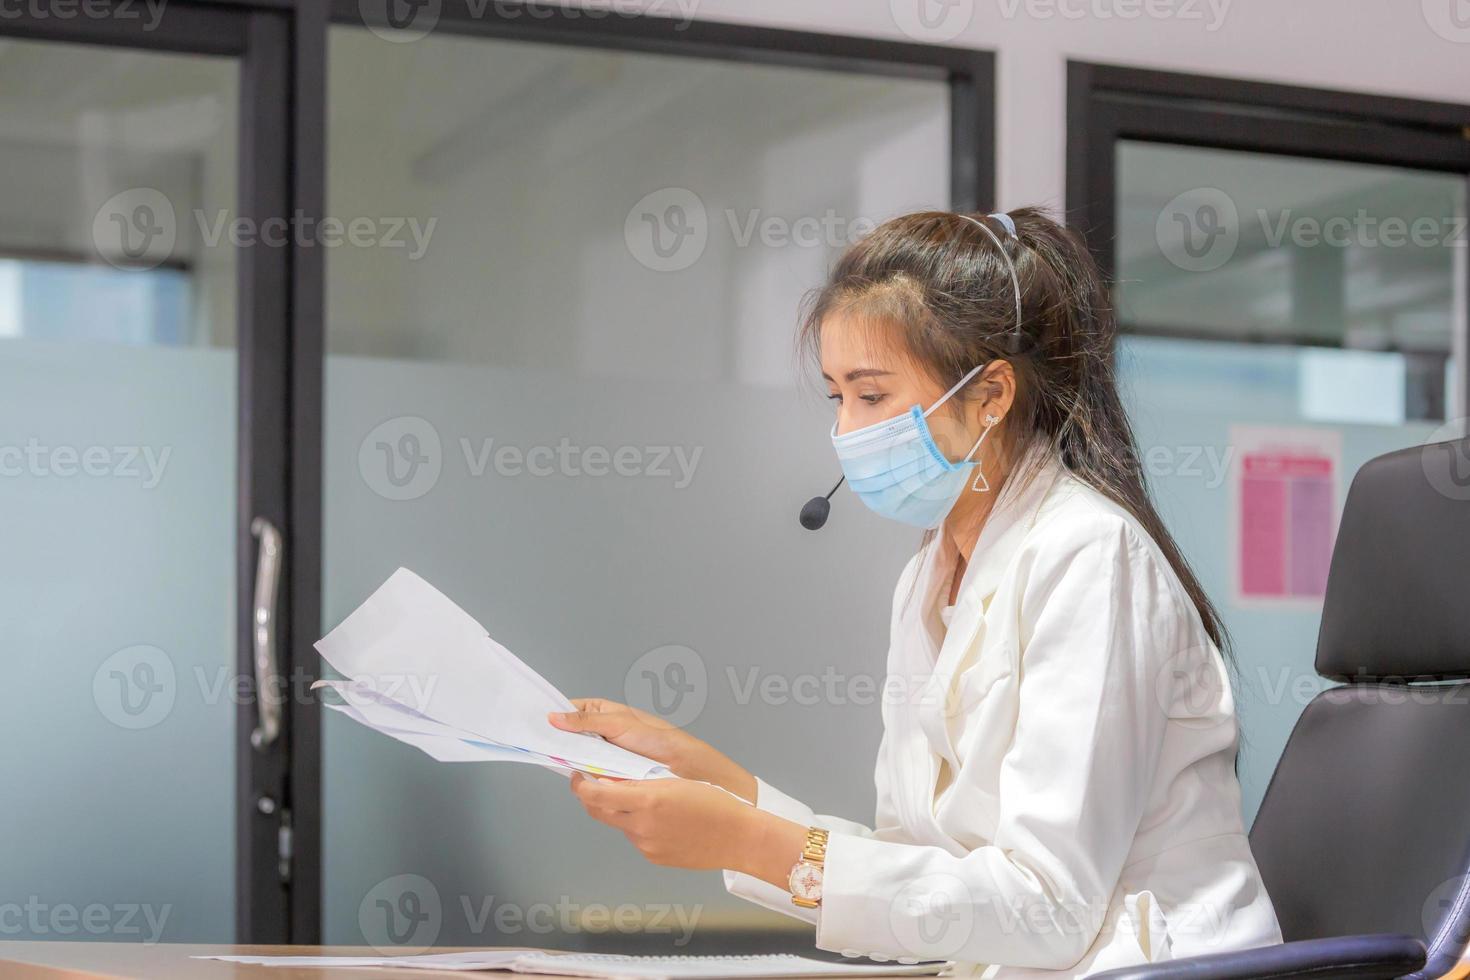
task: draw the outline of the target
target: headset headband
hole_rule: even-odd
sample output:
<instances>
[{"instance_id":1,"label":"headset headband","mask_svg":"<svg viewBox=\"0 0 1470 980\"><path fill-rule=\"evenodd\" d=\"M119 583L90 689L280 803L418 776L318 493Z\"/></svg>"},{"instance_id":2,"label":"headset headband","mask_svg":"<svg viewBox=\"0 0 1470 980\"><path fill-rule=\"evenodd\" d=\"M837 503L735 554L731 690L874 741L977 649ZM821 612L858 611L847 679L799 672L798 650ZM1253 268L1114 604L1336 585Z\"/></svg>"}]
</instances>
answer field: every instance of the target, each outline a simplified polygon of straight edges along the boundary
<instances>
[{"instance_id":1,"label":"headset headband","mask_svg":"<svg viewBox=\"0 0 1470 980\"><path fill-rule=\"evenodd\" d=\"M981 221L968 215L959 215L959 217L976 225L993 241L1007 266L1012 283L1014 292L1016 321L1009 346L1011 354L1020 353L1024 339L1022 331L1022 306L1018 275L1014 263L1000 239L990 228ZM1007 213L992 213L986 216L1000 222L1012 240L1019 241L1014 220Z\"/></svg>"}]
</instances>

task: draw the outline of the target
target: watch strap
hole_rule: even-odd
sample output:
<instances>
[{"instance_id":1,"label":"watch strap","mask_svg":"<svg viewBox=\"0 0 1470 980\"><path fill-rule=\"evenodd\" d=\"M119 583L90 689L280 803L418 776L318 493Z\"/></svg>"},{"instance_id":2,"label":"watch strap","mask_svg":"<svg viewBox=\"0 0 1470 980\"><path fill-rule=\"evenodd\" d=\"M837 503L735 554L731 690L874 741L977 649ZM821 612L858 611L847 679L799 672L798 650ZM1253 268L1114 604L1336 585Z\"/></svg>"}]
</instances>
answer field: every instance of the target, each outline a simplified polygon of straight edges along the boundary
<instances>
[{"instance_id":1,"label":"watch strap","mask_svg":"<svg viewBox=\"0 0 1470 980\"><path fill-rule=\"evenodd\" d=\"M820 867L824 866L825 857L830 831L812 826L808 831L802 854L802 860Z\"/></svg>"},{"instance_id":2,"label":"watch strap","mask_svg":"<svg viewBox=\"0 0 1470 980\"><path fill-rule=\"evenodd\" d=\"M824 871L825 856L830 832L821 828L813 827L808 829L801 856L793 868L793 874L804 865L814 866L819 872ZM820 899L816 900L807 899L793 894L791 900L795 906L805 909L815 909L821 906Z\"/></svg>"}]
</instances>

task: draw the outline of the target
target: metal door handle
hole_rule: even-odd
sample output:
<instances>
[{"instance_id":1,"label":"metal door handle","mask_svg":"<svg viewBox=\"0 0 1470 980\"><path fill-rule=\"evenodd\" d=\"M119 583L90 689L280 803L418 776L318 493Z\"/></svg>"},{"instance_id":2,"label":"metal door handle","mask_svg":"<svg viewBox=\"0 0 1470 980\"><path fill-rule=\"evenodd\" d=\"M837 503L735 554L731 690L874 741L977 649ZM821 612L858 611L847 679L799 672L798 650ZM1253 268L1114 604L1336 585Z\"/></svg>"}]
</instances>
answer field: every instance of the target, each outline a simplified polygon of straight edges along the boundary
<instances>
[{"instance_id":1,"label":"metal door handle","mask_svg":"<svg viewBox=\"0 0 1470 980\"><path fill-rule=\"evenodd\" d=\"M258 749L264 749L276 740L280 732L283 699L273 687L278 674L276 634L276 605L284 545L280 533L270 521L257 516L251 523L251 533L259 542L256 573L252 624L254 673L258 723L251 736L251 744Z\"/></svg>"}]
</instances>

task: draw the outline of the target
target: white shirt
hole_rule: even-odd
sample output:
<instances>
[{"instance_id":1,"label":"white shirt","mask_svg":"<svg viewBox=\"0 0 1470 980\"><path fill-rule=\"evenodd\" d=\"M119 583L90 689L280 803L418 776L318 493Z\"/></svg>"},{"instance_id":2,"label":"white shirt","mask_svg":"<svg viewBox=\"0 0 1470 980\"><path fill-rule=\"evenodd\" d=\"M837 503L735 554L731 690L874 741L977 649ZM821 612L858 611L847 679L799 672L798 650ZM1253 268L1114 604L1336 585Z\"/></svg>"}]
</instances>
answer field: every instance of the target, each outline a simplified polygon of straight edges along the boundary
<instances>
[{"instance_id":1,"label":"white shirt","mask_svg":"<svg viewBox=\"0 0 1470 980\"><path fill-rule=\"evenodd\" d=\"M947 597L957 555L940 533L908 564L895 590L883 714L884 732L876 767L876 827L821 815L762 781L756 805L794 821L830 829L822 907L808 912L792 905L786 890L728 871L725 885L736 895L816 924L819 949L884 958L957 961L957 974L1007 978L1075 976L1126 965L1280 943L1280 930L1245 837L1234 765L1237 731L1228 674L1191 601L1156 544L1126 511L1066 472L1058 460L1044 457L1033 479L1003 492L980 534L948 624L939 624L940 596Z\"/></svg>"}]
</instances>

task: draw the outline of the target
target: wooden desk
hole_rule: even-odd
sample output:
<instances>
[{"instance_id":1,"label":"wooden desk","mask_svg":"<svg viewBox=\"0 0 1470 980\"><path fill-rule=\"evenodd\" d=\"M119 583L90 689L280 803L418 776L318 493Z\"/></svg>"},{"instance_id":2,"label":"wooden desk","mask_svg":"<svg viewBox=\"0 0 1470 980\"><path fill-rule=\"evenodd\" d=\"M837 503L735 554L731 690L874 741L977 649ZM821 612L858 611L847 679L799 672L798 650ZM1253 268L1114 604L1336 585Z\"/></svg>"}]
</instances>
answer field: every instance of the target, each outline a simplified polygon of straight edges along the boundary
<instances>
[{"instance_id":1,"label":"wooden desk","mask_svg":"<svg viewBox=\"0 0 1470 980\"><path fill-rule=\"evenodd\" d=\"M383 955L369 947L331 947L117 943L0 941L0 977L4 980L82 980L86 978L146 978L156 980L349 980L357 976L366 980L424 980L435 977L462 980L484 976L526 980L524 975L495 971L471 973L414 969L325 968L321 969L264 967L191 959L194 955L313 955ZM1443 980L1459 980L1470 975L1469 958ZM435 948L434 952L454 952L454 948ZM538 975L539 980L555 980L548 975Z\"/></svg>"},{"instance_id":2,"label":"wooden desk","mask_svg":"<svg viewBox=\"0 0 1470 980\"><path fill-rule=\"evenodd\" d=\"M114 943L96 942L0 941L0 978L7 980L80 980L84 978L146 978L150 980L350 980L422 980L451 977L463 980L482 976L523 980L521 975L502 972L473 973L411 969L328 969L264 967L191 959L195 955L384 955L368 947L330 947ZM433 951L453 953L452 947Z\"/></svg>"}]
</instances>

